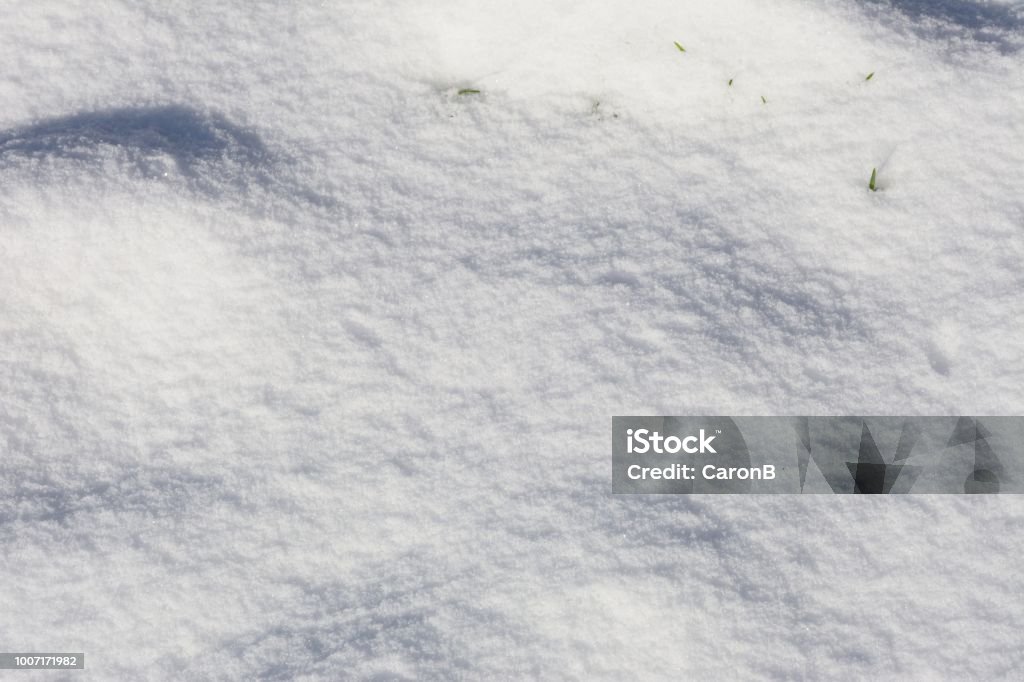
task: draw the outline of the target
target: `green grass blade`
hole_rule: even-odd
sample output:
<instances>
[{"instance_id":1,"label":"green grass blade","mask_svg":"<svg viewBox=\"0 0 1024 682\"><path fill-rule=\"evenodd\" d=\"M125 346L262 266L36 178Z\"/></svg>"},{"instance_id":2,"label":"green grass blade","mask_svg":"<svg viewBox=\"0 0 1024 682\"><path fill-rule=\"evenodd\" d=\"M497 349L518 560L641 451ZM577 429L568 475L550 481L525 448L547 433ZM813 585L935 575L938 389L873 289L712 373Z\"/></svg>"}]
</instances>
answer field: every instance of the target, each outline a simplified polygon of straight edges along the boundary
<instances>
[{"instance_id":1,"label":"green grass blade","mask_svg":"<svg viewBox=\"0 0 1024 682\"><path fill-rule=\"evenodd\" d=\"M675 45L679 52L684 53L686 52L685 48L678 42L674 41L674 45Z\"/></svg>"},{"instance_id":2,"label":"green grass blade","mask_svg":"<svg viewBox=\"0 0 1024 682\"><path fill-rule=\"evenodd\" d=\"M865 79L865 81L870 81L873 77L875 74L875 72L870 72Z\"/></svg>"},{"instance_id":3,"label":"green grass blade","mask_svg":"<svg viewBox=\"0 0 1024 682\"><path fill-rule=\"evenodd\" d=\"M876 181L877 177L877 168L873 168L869 184L869 189L872 191L877 191Z\"/></svg>"},{"instance_id":4,"label":"green grass blade","mask_svg":"<svg viewBox=\"0 0 1024 682\"><path fill-rule=\"evenodd\" d=\"M475 89L466 88L464 89L460 89L457 94L461 96L466 95L471 95L480 94L481 90Z\"/></svg>"}]
</instances>

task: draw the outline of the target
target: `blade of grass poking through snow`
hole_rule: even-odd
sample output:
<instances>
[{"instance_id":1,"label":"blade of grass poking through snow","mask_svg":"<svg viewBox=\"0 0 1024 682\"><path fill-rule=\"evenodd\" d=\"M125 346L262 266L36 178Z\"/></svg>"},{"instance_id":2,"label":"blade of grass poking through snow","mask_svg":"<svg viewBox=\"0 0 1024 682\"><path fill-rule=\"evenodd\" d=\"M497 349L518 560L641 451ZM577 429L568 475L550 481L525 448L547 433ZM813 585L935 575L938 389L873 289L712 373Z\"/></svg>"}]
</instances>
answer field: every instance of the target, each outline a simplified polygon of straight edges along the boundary
<instances>
[{"instance_id":1,"label":"blade of grass poking through snow","mask_svg":"<svg viewBox=\"0 0 1024 682\"><path fill-rule=\"evenodd\" d=\"M730 78L728 82L728 86L732 87L734 79Z\"/></svg>"},{"instance_id":2,"label":"blade of grass poking through snow","mask_svg":"<svg viewBox=\"0 0 1024 682\"><path fill-rule=\"evenodd\" d=\"M763 104L767 104L767 99L762 94L761 99L761 100Z\"/></svg>"},{"instance_id":3,"label":"blade of grass poking through snow","mask_svg":"<svg viewBox=\"0 0 1024 682\"><path fill-rule=\"evenodd\" d=\"M865 79L865 81L870 81L873 77L875 74L875 72L870 72Z\"/></svg>"},{"instance_id":4,"label":"blade of grass poking through snow","mask_svg":"<svg viewBox=\"0 0 1024 682\"><path fill-rule=\"evenodd\" d=\"M679 51L679 52L684 53L686 52L685 48L678 42L674 42L674 44Z\"/></svg>"},{"instance_id":5,"label":"blade of grass poking through snow","mask_svg":"<svg viewBox=\"0 0 1024 682\"><path fill-rule=\"evenodd\" d=\"M869 184L869 189L872 191L877 191L876 181L877 173L877 169L873 168Z\"/></svg>"},{"instance_id":6,"label":"blade of grass poking through snow","mask_svg":"<svg viewBox=\"0 0 1024 682\"><path fill-rule=\"evenodd\" d=\"M470 89L460 89L457 94L461 96L464 95L471 95L480 94L481 91L476 89Z\"/></svg>"}]
</instances>

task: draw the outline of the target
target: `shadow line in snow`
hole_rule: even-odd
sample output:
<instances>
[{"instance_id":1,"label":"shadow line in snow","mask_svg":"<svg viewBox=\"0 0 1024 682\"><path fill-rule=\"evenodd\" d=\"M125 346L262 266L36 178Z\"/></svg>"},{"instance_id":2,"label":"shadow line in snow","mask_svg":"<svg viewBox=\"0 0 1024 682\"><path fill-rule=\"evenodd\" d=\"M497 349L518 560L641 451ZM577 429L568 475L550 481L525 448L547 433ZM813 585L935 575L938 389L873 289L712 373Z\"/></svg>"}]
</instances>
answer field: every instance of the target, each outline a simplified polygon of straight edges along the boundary
<instances>
[{"instance_id":1,"label":"shadow line in snow","mask_svg":"<svg viewBox=\"0 0 1024 682\"><path fill-rule=\"evenodd\" d=\"M991 45L1004 54L1016 53L1024 47L1024 3L1008 4L967 0L862 0L862 4L876 12L894 10L911 20L914 32L923 38L933 40L968 39L979 43Z\"/></svg>"},{"instance_id":2,"label":"shadow line in snow","mask_svg":"<svg viewBox=\"0 0 1024 682\"><path fill-rule=\"evenodd\" d=\"M202 162L230 160L258 166L269 162L270 154L258 135L229 121L221 114L205 112L179 105L123 108L84 112L45 120L31 125L0 132L0 157L16 154L33 157L51 156L83 159L92 157L98 148L105 145L122 149L135 155L168 157L176 163L180 171L187 174Z\"/></svg>"},{"instance_id":3,"label":"shadow line in snow","mask_svg":"<svg viewBox=\"0 0 1024 682\"><path fill-rule=\"evenodd\" d=\"M81 172L90 172L89 165L102 170L111 159L120 167L151 179L180 180L193 192L217 199L249 196L256 189L260 194L286 198L290 202L331 212L338 208L337 202L296 181L289 179L288 159L272 152L257 132L230 120L222 114L177 104L159 106L129 107L87 111L49 119L0 132L0 166L23 166L25 160L65 159L82 164Z\"/></svg>"}]
</instances>

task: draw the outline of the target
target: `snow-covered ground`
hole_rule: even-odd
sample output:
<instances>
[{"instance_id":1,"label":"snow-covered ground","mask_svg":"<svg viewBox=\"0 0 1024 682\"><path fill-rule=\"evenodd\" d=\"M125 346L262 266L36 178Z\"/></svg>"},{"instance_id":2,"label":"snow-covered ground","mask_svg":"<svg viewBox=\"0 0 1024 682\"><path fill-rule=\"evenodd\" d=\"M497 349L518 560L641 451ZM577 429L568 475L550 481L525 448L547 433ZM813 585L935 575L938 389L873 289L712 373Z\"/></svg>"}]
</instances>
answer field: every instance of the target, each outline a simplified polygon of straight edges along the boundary
<instances>
[{"instance_id":1,"label":"snow-covered ground","mask_svg":"<svg viewBox=\"0 0 1024 682\"><path fill-rule=\"evenodd\" d=\"M1016 497L613 497L610 492L611 414L1022 414L1024 404L1024 4L965 0L397 1L252 2L0 0L0 651L85 651L88 669L66 679L397 679L1016 678L1024 664L1024 502ZM17 673L18 679L63 679L63 673ZM866 189L873 167L882 191Z\"/></svg>"}]
</instances>

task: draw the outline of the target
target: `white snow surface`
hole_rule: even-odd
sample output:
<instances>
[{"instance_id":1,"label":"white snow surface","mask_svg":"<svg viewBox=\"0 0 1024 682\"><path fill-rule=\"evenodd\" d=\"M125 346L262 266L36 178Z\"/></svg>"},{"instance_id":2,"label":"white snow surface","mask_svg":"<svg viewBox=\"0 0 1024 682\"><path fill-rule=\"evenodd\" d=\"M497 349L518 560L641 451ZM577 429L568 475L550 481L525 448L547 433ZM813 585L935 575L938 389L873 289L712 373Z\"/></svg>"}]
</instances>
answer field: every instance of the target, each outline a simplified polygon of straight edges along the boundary
<instances>
[{"instance_id":1,"label":"white snow surface","mask_svg":"<svg viewBox=\"0 0 1024 682\"><path fill-rule=\"evenodd\" d=\"M1024 406L1024 8L1020 2L811 0L251 2L1 0L0 18L0 650L86 652L85 672L10 674L26 680L473 679L1017 679L1024 664L1024 500L1007 497L614 497L610 491L611 414L1022 414ZM866 189L877 166L880 192Z\"/></svg>"}]
</instances>

